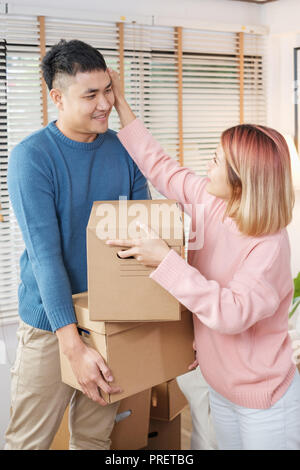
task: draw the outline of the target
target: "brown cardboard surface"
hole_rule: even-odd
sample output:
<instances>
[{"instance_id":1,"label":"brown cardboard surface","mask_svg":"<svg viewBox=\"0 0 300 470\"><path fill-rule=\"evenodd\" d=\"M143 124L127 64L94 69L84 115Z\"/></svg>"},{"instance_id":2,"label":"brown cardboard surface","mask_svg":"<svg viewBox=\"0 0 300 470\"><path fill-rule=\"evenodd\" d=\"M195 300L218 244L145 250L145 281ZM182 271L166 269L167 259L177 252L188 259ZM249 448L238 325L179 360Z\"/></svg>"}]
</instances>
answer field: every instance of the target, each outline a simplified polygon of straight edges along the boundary
<instances>
[{"instance_id":1,"label":"brown cardboard surface","mask_svg":"<svg viewBox=\"0 0 300 470\"><path fill-rule=\"evenodd\" d=\"M150 420L148 439L148 444L146 448L148 450L181 450L181 415L179 414L174 420L170 421L163 421L151 419Z\"/></svg>"},{"instance_id":2,"label":"brown cardboard surface","mask_svg":"<svg viewBox=\"0 0 300 470\"><path fill-rule=\"evenodd\" d=\"M101 392L103 397L107 402L111 403L135 394L176 377L188 371L188 366L194 361L194 352L192 347L193 337L193 329L192 314L188 311L182 311L181 320L168 322L143 322L131 328L120 330L112 334L103 334L92 330L90 320L85 323L85 317L78 323L78 327L84 330L82 338L89 346L94 348L103 356L112 372L116 384L123 389L123 393L110 395ZM65 356L60 352L62 381L75 388L81 389L77 382L69 362ZM78 299L74 298L75 312Z\"/></svg>"},{"instance_id":3,"label":"brown cardboard surface","mask_svg":"<svg viewBox=\"0 0 300 470\"><path fill-rule=\"evenodd\" d=\"M117 415L117 420L123 412L131 411L131 414L126 418L116 423L111 434L111 449L116 450L132 450L139 449L147 445L148 439L150 412L151 389L149 389L120 401L120 404ZM69 450L69 445L70 435L68 425L69 406L67 407L60 425L51 445L51 450Z\"/></svg>"},{"instance_id":4,"label":"brown cardboard surface","mask_svg":"<svg viewBox=\"0 0 300 470\"><path fill-rule=\"evenodd\" d=\"M181 413L188 403L185 397L181 391L177 383L176 379L174 379L159 385L152 388L152 394L150 414L151 418L169 421L174 419L177 415Z\"/></svg>"},{"instance_id":5,"label":"brown cardboard surface","mask_svg":"<svg viewBox=\"0 0 300 470\"><path fill-rule=\"evenodd\" d=\"M169 418L170 420L174 419L177 415L181 413L183 410L188 404L187 400L183 393L181 391L177 383L176 379L175 379L168 382L168 386L169 392L168 394L169 398Z\"/></svg>"},{"instance_id":6,"label":"brown cardboard surface","mask_svg":"<svg viewBox=\"0 0 300 470\"><path fill-rule=\"evenodd\" d=\"M153 228L168 244L172 248L180 254L184 241L184 235L181 211L175 201L165 200L158 200L154 201L126 201L126 209L122 210L122 204L118 201L100 201L94 202L87 229L87 246L89 309L91 320L112 321L171 321L180 319L180 304L173 296L148 276L155 269L144 266L135 259L120 259L116 253L123 248L110 246L105 244L107 239L113 239L138 238L142 234L135 233L132 229L137 219ZM163 217L156 217L152 215L153 208L159 209L167 207L171 210L168 218L169 228ZM139 206L141 215L137 216Z\"/></svg>"},{"instance_id":7,"label":"brown cardboard surface","mask_svg":"<svg viewBox=\"0 0 300 470\"><path fill-rule=\"evenodd\" d=\"M73 295L73 302L78 324L83 325L87 329L95 332L101 334L111 335L125 330L134 328L140 325L140 322L112 322L96 321L90 320L89 310L88 305L88 292Z\"/></svg>"},{"instance_id":8,"label":"brown cardboard surface","mask_svg":"<svg viewBox=\"0 0 300 470\"><path fill-rule=\"evenodd\" d=\"M69 448L69 444L70 436L68 424L69 407L67 407L62 420L59 428L54 438L50 447L50 450L68 450Z\"/></svg>"},{"instance_id":9,"label":"brown cardboard surface","mask_svg":"<svg viewBox=\"0 0 300 470\"><path fill-rule=\"evenodd\" d=\"M148 439L150 411L151 388L121 401L116 419L116 423L111 435L111 449L116 450L137 450L147 445ZM118 421L122 416L128 414L128 416L123 419Z\"/></svg>"}]
</instances>

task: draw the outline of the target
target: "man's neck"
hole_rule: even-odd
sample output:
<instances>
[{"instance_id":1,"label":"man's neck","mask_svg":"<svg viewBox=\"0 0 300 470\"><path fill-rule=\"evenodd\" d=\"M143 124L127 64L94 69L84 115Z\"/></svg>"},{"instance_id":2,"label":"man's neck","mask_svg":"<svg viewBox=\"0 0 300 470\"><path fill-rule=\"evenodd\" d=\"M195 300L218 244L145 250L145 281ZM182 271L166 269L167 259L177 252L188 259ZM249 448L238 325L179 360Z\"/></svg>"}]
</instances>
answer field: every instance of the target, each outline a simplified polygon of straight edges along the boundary
<instances>
[{"instance_id":1,"label":"man's neck","mask_svg":"<svg viewBox=\"0 0 300 470\"><path fill-rule=\"evenodd\" d=\"M92 142L97 138L98 134L92 133L94 134L83 133L79 131L70 128L66 125L62 121L58 119L55 124L62 134L63 134L68 138L75 141L88 143Z\"/></svg>"}]
</instances>

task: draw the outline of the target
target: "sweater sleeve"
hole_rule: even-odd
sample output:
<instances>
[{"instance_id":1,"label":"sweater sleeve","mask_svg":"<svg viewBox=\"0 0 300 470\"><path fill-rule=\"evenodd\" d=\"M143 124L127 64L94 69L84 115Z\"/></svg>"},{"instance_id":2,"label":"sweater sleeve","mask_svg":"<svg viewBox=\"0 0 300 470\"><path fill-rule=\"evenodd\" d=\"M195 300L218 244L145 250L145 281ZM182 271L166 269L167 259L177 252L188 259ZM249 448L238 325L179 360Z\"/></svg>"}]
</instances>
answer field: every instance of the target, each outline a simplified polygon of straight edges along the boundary
<instances>
[{"instance_id":1,"label":"sweater sleeve","mask_svg":"<svg viewBox=\"0 0 300 470\"><path fill-rule=\"evenodd\" d=\"M184 205L184 209L187 213L191 213L189 206L195 203L202 203L207 194L205 190L207 179L199 176L189 169L181 166L172 158L166 154L139 119L136 119L121 130L118 134L119 139L139 168L144 175L162 195L169 199L174 199Z\"/></svg>"},{"instance_id":2,"label":"sweater sleeve","mask_svg":"<svg viewBox=\"0 0 300 470\"><path fill-rule=\"evenodd\" d=\"M139 169L135 163L134 164L134 179L131 191L131 199L134 200L146 200L151 199L151 196L147 181L146 179Z\"/></svg>"},{"instance_id":3,"label":"sweater sleeve","mask_svg":"<svg viewBox=\"0 0 300 470\"><path fill-rule=\"evenodd\" d=\"M197 316L200 321L208 327L222 334L238 334L253 326L256 322L273 315L278 308L281 301L288 296L292 298L293 286L291 276L286 268L290 256L282 249L278 243L261 242L249 254L239 268L228 285L224 286L214 280L208 280L195 268L191 266L172 249L157 268L151 273L150 277L168 291L192 312Z\"/></svg>"},{"instance_id":4,"label":"sweater sleeve","mask_svg":"<svg viewBox=\"0 0 300 470\"><path fill-rule=\"evenodd\" d=\"M68 324L77 322L72 302L72 293L69 279L64 264L61 248L61 240L58 220L56 215L55 200L51 171L47 166L43 157L38 151L21 143L14 148L9 158L8 173L8 184L9 194L13 209L22 233L31 266L37 282L43 306L53 331Z\"/></svg>"}]
</instances>

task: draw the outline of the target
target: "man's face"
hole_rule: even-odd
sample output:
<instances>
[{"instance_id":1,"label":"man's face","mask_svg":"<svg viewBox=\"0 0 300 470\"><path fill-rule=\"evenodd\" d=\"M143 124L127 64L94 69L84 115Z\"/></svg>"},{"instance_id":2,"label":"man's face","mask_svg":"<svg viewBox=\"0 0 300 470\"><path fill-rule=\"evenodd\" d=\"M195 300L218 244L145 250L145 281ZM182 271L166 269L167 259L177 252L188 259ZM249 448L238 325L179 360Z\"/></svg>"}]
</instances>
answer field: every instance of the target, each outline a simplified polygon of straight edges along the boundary
<instances>
[{"instance_id":1,"label":"man's face","mask_svg":"<svg viewBox=\"0 0 300 470\"><path fill-rule=\"evenodd\" d=\"M111 84L111 80L107 71L99 70L95 70L90 72L79 72L73 77L68 78L68 85L62 89L59 119L62 123L74 133L81 134L97 134L106 132L108 128L108 119L114 103L114 96Z\"/></svg>"}]
</instances>

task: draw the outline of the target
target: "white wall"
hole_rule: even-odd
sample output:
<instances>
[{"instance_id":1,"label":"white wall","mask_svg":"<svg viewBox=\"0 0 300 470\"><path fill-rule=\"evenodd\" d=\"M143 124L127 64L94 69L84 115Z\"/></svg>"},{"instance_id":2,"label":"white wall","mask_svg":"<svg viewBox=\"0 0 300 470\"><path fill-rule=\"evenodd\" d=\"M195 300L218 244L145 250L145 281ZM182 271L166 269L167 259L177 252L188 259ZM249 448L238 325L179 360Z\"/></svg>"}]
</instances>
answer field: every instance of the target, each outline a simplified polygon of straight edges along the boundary
<instances>
[{"instance_id":1,"label":"white wall","mask_svg":"<svg viewBox=\"0 0 300 470\"><path fill-rule=\"evenodd\" d=\"M279 1L262 6L262 14L261 18L262 22L268 25L270 29L268 41L268 69L267 74L268 114L268 125L275 128L281 132L287 134L294 136L294 60L293 56L294 52L294 48L300 46L300 0L279 0ZM300 191L296 191L296 201L294 211L294 219L288 229L291 243L292 255L292 270L294 277L300 270L300 245L299 241L300 229Z\"/></svg>"},{"instance_id":2,"label":"white wall","mask_svg":"<svg viewBox=\"0 0 300 470\"><path fill-rule=\"evenodd\" d=\"M269 125L274 127L283 132L294 135L294 98L293 94L294 84L293 54L294 48L300 46L300 4L299 0L279 0L279 1L262 6L262 21L269 25L270 31L268 53L269 57L268 80L268 107Z\"/></svg>"},{"instance_id":3,"label":"white wall","mask_svg":"<svg viewBox=\"0 0 300 470\"><path fill-rule=\"evenodd\" d=\"M296 193L295 203L293 215L293 220L289 226L288 229L291 247L291 265L293 277L295 277L300 271L300 241L299 243L300 237L300 189ZM299 310L299 316L300 314L300 308Z\"/></svg>"},{"instance_id":4,"label":"white wall","mask_svg":"<svg viewBox=\"0 0 300 470\"><path fill-rule=\"evenodd\" d=\"M117 17L154 16L160 16L168 19L173 18L205 22L254 25L261 25L261 6L242 2L235 2L228 0L125 0L87 0L83 2L79 0L51 0L51 5L50 7L52 12L65 10L72 15L74 11L81 11L81 18L85 18L92 11L95 20L100 20L102 15L109 14L113 14ZM36 14L43 14L42 9L45 8L49 9L49 0L0 0L0 2L7 3L13 7L25 9L33 5Z\"/></svg>"},{"instance_id":5,"label":"white wall","mask_svg":"<svg viewBox=\"0 0 300 470\"><path fill-rule=\"evenodd\" d=\"M261 21L266 24L268 24L272 33L286 33L299 32L300 3L299 0L280 0L278 1L269 3L269 4L262 5L261 14Z\"/></svg>"}]
</instances>

